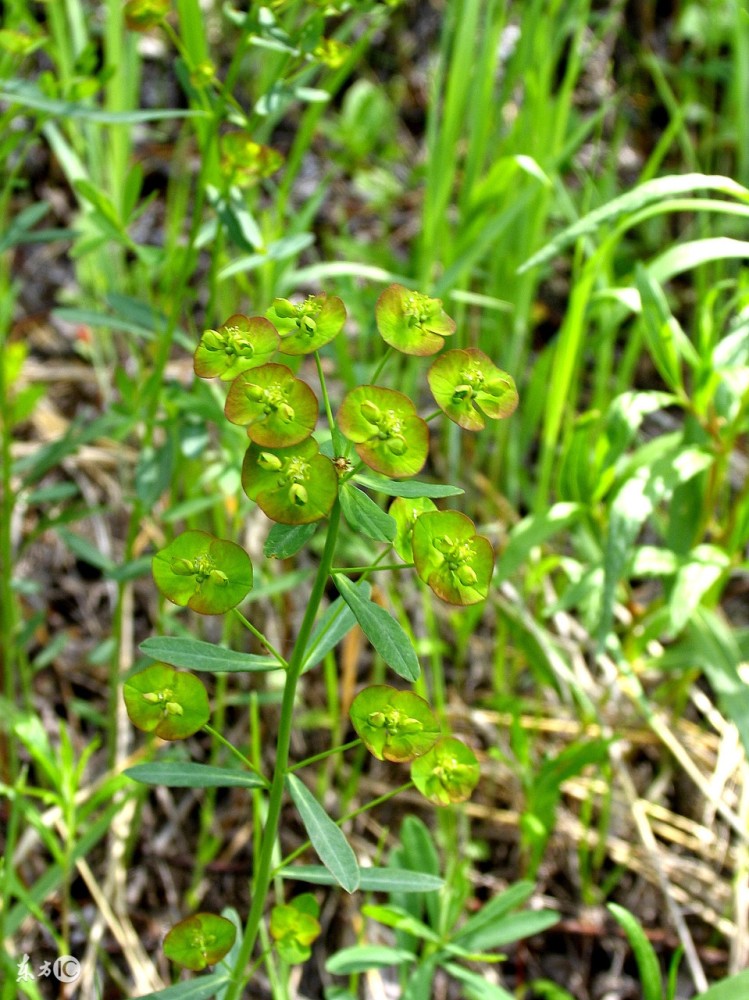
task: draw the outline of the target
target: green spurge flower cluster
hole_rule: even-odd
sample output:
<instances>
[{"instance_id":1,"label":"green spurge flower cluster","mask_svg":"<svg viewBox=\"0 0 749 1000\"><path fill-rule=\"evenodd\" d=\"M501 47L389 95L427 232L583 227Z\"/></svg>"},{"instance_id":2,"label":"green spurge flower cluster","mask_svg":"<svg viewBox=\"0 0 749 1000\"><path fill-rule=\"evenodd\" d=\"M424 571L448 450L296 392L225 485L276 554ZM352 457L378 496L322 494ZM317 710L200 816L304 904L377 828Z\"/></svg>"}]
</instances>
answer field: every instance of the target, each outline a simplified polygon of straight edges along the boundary
<instances>
[{"instance_id":1,"label":"green spurge flower cluster","mask_svg":"<svg viewBox=\"0 0 749 1000\"><path fill-rule=\"evenodd\" d=\"M442 601L458 606L477 604L489 594L494 558L492 546L464 513L439 509L434 501L463 492L455 487L408 480L423 469L429 458L429 420L420 415L418 404L399 391L379 384L361 384L345 394L334 418L318 351L343 331L347 310L339 297L319 294L298 302L277 298L264 316L231 315L224 323L203 333L193 359L197 376L230 382L225 404L226 419L246 429L248 443L240 477L245 494L275 523L266 545L266 555L291 557L307 542L319 522L328 519L325 546L297 642L288 660L273 650L286 678L273 777L246 775L252 787L264 787L269 795L268 817L253 887L253 901L234 968L239 982L253 951L271 882L272 854L284 794L288 792L331 879L349 891L356 889L361 875L351 848L340 829L291 770L288 762L295 690L302 670L311 667L328 631L335 635L328 649L356 622L389 667L410 683L419 680L419 661L401 624L372 599L368 578L380 561L348 571L332 566L341 516L354 532L390 547ZM428 703L413 691L380 684L361 689L350 707L351 724L362 742L377 759L411 766L411 781L431 802L443 806L467 799L479 780L479 764L471 748L444 731ZM253 587L253 568L242 547L199 530L185 531L153 557L153 575L159 590L172 602L202 614L221 614L238 607ZM133 724L165 740L184 739L209 723L210 711L205 686L192 674L174 666L221 670L220 657L195 643L185 651L179 640L169 640L171 662L154 664L125 682L125 702ZM486 420L508 416L518 403L513 379L477 349L455 349L439 354L426 375L439 409L464 429L479 430ZM392 284L377 300L375 323L388 348L417 358L438 353L456 328L439 299ZM234 947L235 925L203 912L179 923L166 938L165 950L173 960L196 971L218 961ZM308 892L273 907L268 930L279 955L287 962L305 961L319 929L317 900ZM278 357L315 356L322 404L311 386ZM220 783L223 770L192 765L186 774L203 785ZM340 597L315 625L327 582L332 577ZM238 138L226 142L224 153L237 161L254 151ZM267 657L245 656L247 669L273 669ZM369 494L394 496L388 513ZM271 650L258 628L242 619ZM322 409L328 428L317 428ZM226 771L228 784L237 783L233 772Z\"/></svg>"}]
</instances>

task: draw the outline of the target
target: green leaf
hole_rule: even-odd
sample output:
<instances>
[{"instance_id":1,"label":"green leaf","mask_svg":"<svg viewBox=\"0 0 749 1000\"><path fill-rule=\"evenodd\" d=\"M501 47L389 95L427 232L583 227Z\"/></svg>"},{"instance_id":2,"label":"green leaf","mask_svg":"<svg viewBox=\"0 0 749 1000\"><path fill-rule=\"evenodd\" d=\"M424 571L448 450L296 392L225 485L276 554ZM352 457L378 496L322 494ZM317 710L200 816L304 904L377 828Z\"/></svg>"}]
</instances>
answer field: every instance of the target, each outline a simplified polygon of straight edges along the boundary
<instances>
[{"instance_id":1,"label":"green leaf","mask_svg":"<svg viewBox=\"0 0 749 1000\"><path fill-rule=\"evenodd\" d=\"M543 544L547 540L579 519L584 509L580 503L556 503L541 514L529 515L512 528L503 552L497 563L497 575L500 580L505 580L526 563L532 549Z\"/></svg>"},{"instance_id":2,"label":"green leaf","mask_svg":"<svg viewBox=\"0 0 749 1000\"><path fill-rule=\"evenodd\" d=\"M5 79L0 86L0 100L47 113L64 120L80 119L101 124L138 124L143 122L177 118L208 117L210 112L201 110L160 109L114 112L106 111L92 105L53 99L45 95L35 86L24 81Z\"/></svg>"},{"instance_id":3,"label":"green leaf","mask_svg":"<svg viewBox=\"0 0 749 1000\"><path fill-rule=\"evenodd\" d=\"M192 735L208 721L210 710L206 691L202 683L190 673L179 672L164 664L157 663L130 677L124 684L123 693L128 715L135 726L146 732L152 732L161 739L168 740L184 739Z\"/></svg>"},{"instance_id":4,"label":"green leaf","mask_svg":"<svg viewBox=\"0 0 749 1000\"><path fill-rule=\"evenodd\" d=\"M353 851L341 830L327 814L317 800L302 782L294 774L288 774L287 782L291 796L298 810L308 836L320 859L336 880L347 892L352 893L359 887L359 868Z\"/></svg>"},{"instance_id":5,"label":"green leaf","mask_svg":"<svg viewBox=\"0 0 749 1000\"><path fill-rule=\"evenodd\" d=\"M394 480L368 472L359 472L353 477L355 481L368 489L396 497L413 498L426 497L435 499L463 495L465 490L454 486L413 481L403 482Z\"/></svg>"},{"instance_id":6,"label":"green leaf","mask_svg":"<svg viewBox=\"0 0 749 1000\"><path fill-rule=\"evenodd\" d=\"M466 1000L514 1000L513 995L500 987L492 983L485 978L454 963L446 963L445 968L448 973L464 984Z\"/></svg>"},{"instance_id":7,"label":"green leaf","mask_svg":"<svg viewBox=\"0 0 749 1000\"><path fill-rule=\"evenodd\" d=\"M652 203L661 203L670 198L674 198L692 191L716 191L736 198L745 202L749 199L749 190L727 177L692 173L658 178L644 183L594 210L568 227L525 262L518 270L519 274L550 260L581 237L594 233L601 226L612 222L626 214L634 214Z\"/></svg>"},{"instance_id":8,"label":"green leaf","mask_svg":"<svg viewBox=\"0 0 749 1000\"><path fill-rule=\"evenodd\" d=\"M364 688L351 703L350 717L355 730L372 754L379 759L397 762L407 762L427 752L439 738L440 733L438 721L426 701L411 691L398 690L386 685L375 685Z\"/></svg>"},{"instance_id":9,"label":"green leaf","mask_svg":"<svg viewBox=\"0 0 749 1000\"><path fill-rule=\"evenodd\" d=\"M178 983L160 990L139 997L135 1000L213 1000L218 995L218 991L230 981L230 974L221 971L187 981Z\"/></svg>"},{"instance_id":10,"label":"green leaf","mask_svg":"<svg viewBox=\"0 0 749 1000\"><path fill-rule=\"evenodd\" d=\"M607 908L624 930L631 946L637 963L642 989L642 1000L662 1000L662 994L663 988L660 965L655 952L639 923L629 911L614 903L608 903Z\"/></svg>"},{"instance_id":11,"label":"green leaf","mask_svg":"<svg viewBox=\"0 0 749 1000\"><path fill-rule=\"evenodd\" d=\"M392 517L386 513L367 495L349 483L344 483L339 492L339 496L342 511L350 527L356 531L374 540L387 543L394 541L396 534L396 524Z\"/></svg>"},{"instance_id":12,"label":"green leaf","mask_svg":"<svg viewBox=\"0 0 749 1000\"><path fill-rule=\"evenodd\" d=\"M557 912L548 910L528 911L511 914L502 919L486 925L461 939L460 944L474 951L482 951L497 948L503 948L507 945L526 937L541 933L559 922L561 916Z\"/></svg>"},{"instance_id":13,"label":"green leaf","mask_svg":"<svg viewBox=\"0 0 749 1000\"><path fill-rule=\"evenodd\" d=\"M135 766L125 770L124 774L134 780L147 785L162 785L168 787L210 788L235 787L257 788L266 786L266 782L258 775L251 772L245 772L235 769L182 761L156 761Z\"/></svg>"},{"instance_id":14,"label":"green leaf","mask_svg":"<svg viewBox=\"0 0 749 1000\"><path fill-rule=\"evenodd\" d=\"M177 923L166 936L163 943L163 949L166 956L176 963L194 971L201 971L209 965L215 964L227 954L233 944L236 934L236 928L230 920L212 913L198 913Z\"/></svg>"},{"instance_id":15,"label":"green leaf","mask_svg":"<svg viewBox=\"0 0 749 1000\"><path fill-rule=\"evenodd\" d=\"M415 918L407 911L397 906L367 905L361 908L362 914L385 925L428 941L439 944L441 940L440 936L422 921Z\"/></svg>"},{"instance_id":16,"label":"green leaf","mask_svg":"<svg viewBox=\"0 0 749 1000\"><path fill-rule=\"evenodd\" d=\"M379 892L428 893L440 891L445 885L444 880L436 876L418 871L394 867L383 868L367 867L359 869L359 890L364 891ZM321 866L307 865L296 865L282 869L281 874L283 878L323 885L335 885L336 881L327 869Z\"/></svg>"},{"instance_id":17,"label":"green leaf","mask_svg":"<svg viewBox=\"0 0 749 1000\"><path fill-rule=\"evenodd\" d=\"M171 601L181 607L186 606L200 614L221 614L237 606L252 588L253 574L251 561L244 549L232 542L218 539L202 531L191 530L182 533L154 556L152 566L154 579L159 590Z\"/></svg>"},{"instance_id":18,"label":"green leaf","mask_svg":"<svg viewBox=\"0 0 749 1000\"><path fill-rule=\"evenodd\" d=\"M498 923L513 910L522 905L532 896L535 887L533 881L523 880L515 883L507 889L487 902L479 911L468 919L452 936L452 940L460 943L467 948L476 950L475 942L478 938L478 934Z\"/></svg>"},{"instance_id":19,"label":"green leaf","mask_svg":"<svg viewBox=\"0 0 749 1000\"><path fill-rule=\"evenodd\" d=\"M410 291L400 284L392 284L379 295L375 310L376 321L379 333L387 344L408 355L425 356L437 353L443 346L445 337L454 333L457 324L444 312L441 299L427 297L424 293Z\"/></svg>"},{"instance_id":20,"label":"green leaf","mask_svg":"<svg viewBox=\"0 0 749 1000\"><path fill-rule=\"evenodd\" d=\"M470 348L465 350L451 350L440 356L428 371L428 382L437 404L450 419L465 429L477 432L485 427L484 416L494 419L506 418L514 412L518 403L518 396L514 381L511 376L497 367L486 354L477 349Z\"/></svg>"},{"instance_id":21,"label":"green leaf","mask_svg":"<svg viewBox=\"0 0 749 1000\"><path fill-rule=\"evenodd\" d=\"M413 476L420 471L427 458L429 446L428 426L419 416L414 405L408 397L397 391L370 385L356 387L345 395L338 413L337 422L342 433L354 443L359 457L372 469L384 475L400 478Z\"/></svg>"},{"instance_id":22,"label":"green leaf","mask_svg":"<svg viewBox=\"0 0 749 1000\"><path fill-rule=\"evenodd\" d=\"M269 558L286 559L296 554L309 540L315 533L317 529L317 523L313 522L308 524L292 525L277 523L273 525L264 545L264 555Z\"/></svg>"},{"instance_id":23,"label":"green leaf","mask_svg":"<svg viewBox=\"0 0 749 1000\"><path fill-rule=\"evenodd\" d=\"M690 620L705 594L730 568L730 557L724 550L713 545L703 544L696 547L691 551L677 571L672 590L668 601L672 632L677 635Z\"/></svg>"},{"instance_id":24,"label":"green leaf","mask_svg":"<svg viewBox=\"0 0 749 1000\"><path fill-rule=\"evenodd\" d=\"M474 752L460 740L453 737L442 737L425 754L413 761L411 768L411 777L418 790L434 804L443 806L464 801L470 797L480 778L480 768Z\"/></svg>"},{"instance_id":25,"label":"green leaf","mask_svg":"<svg viewBox=\"0 0 749 1000\"><path fill-rule=\"evenodd\" d=\"M152 658L162 660L172 665L202 672L223 673L246 672L261 672L279 669L279 662L272 657L240 652L210 643L186 637L152 637L143 641L139 647L141 651Z\"/></svg>"},{"instance_id":26,"label":"green leaf","mask_svg":"<svg viewBox=\"0 0 749 1000\"><path fill-rule=\"evenodd\" d=\"M493 571L494 555L489 539L476 533L475 526L469 518L457 511L436 511L421 514L414 523L412 545L415 564L418 574L441 599L451 604L463 606L479 603L488 596Z\"/></svg>"},{"instance_id":27,"label":"green leaf","mask_svg":"<svg viewBox=\"0 0 749 1000\"><path fill-rule=\"evenodd\" d=\"M726 978L715 984L706 991L700 994L695 1000L738 1000L749 995L749 970L747 970Z\"/></svg>"},{"instance_id":28,"label":"green leaf","mask_svg":"<svg viewBox=\"0 0 749 1000\"><path fill-rule=\"evenodd\" d=\"M337 589L350 608L365 635L376 651L393 670L406 680L415 681L420 675L419 661L407 635L398 622L384 609L363 597L355 585L342 574L336 574L334 579Z\"/></svg>"},{"instance_id":29,"label":"green leaf","mask_svg":"<svg viewBox=\"0 0 749 1000\"><path fill-rule=\"evenodd\" d=\"M356 620L351 610L343 599L339 597L333 602L319 618L309 640L305 657L303 671L306 672L318 663L333 649L337 646L344 637L356 624ZM360 592L362 600L368 600L371 593L371 585L365 580L359 580L355 586Z\"/></svg>"},{"instance_id":30,"label":"green leaf","mask_svg":"<svg viewBox=\"0 0 749 1000\"><path fill-rule=\"evenodd\" d=\"M383 945L359 945L340 950L326 961L325 967L327 972L337 975L348 975L374 969L413 963L417 962L417 956L412 952Z\"/></svg>"}]
</instances>

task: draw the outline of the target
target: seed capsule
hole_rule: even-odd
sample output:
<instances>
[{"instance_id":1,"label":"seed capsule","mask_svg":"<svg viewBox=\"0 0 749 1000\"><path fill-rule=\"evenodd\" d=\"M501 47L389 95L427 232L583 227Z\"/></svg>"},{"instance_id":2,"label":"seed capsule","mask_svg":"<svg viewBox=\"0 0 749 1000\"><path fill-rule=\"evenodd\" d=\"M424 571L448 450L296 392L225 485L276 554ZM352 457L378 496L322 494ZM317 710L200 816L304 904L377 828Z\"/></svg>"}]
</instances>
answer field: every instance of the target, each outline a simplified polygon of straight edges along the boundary
<instances>
[{"instance_id":1,"label":"seed capsule","mask_svg":"<svg viewBox=\"0 0 749 1000\"><path fill-rule=\"evenodd\" d=\"M382 417L381 411L377 405L366 399L361 405L361 414L369 423L377 424L381 421Z\"/></svg>"},{"instance_id":2,"label":"seed capsule","mask_svg":"<svg viewBox=\"0 0 749 1000\"><path fill-rule=\"evenodd\" d=\"M476 584L478 578L474 570L469 565L461 565L458 569L456 574L460 583L465 586L472 586Z\"/></svg>"},{"instance_id":3,"label":"seed capsule","mask_svg":"<svg viewBox=\"0 0 749 1000\"><path fill-rule=\"evenodd\" d=\"M294 483L289 490L290 497L294 504L298 506L305 506L308 502L308 493L304 486L298 483Z\"/></svg>"},{"instance_id":4,"label":"seed capsule","mask_svg":"<svg viewBox=\"0 0 749 1000\"><path fill-rule=\"evenodd\" d=\"M195 566L193 561L183 558L175 558L171 560L170 566L173 572L177 575L182 575L186 576L196 574Z\"/></svg>"},{"instance_id":5,"label":"seed capsule","mask_svg":"<svg viewBox=\"0 0 749 1000\"><path fill-rule=\"evenodd\" d=\"M284 466L282 461L278 456L266 451L262 451L258 457L258 465L263 469L267 471L278 471Z\"/></svg>"},{"instance_id":6,"label":"seed capsule","mask_svg":"<svg viewBox=\"0 0 749 1000\"><path fill-rule=\"evenodd\" d=\"M402 435L395 435L387 439L387 446L389 451L396 456L402 456L406 451L408 446L405 437Z\"/></svg>"}]
</instances>

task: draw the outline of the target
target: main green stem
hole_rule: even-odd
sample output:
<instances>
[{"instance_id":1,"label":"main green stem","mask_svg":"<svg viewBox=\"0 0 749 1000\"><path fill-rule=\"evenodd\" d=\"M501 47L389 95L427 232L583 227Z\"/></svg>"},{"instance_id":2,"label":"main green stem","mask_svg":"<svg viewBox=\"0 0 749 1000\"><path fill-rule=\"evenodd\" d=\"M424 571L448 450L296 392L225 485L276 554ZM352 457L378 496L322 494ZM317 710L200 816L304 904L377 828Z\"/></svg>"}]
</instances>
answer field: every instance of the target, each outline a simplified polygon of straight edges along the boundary
<instances>
[{"instance_id":1,"label":"main green stem","mask_svg":"<svg viewBox=\"0 0 749 1000\"><path fill-rule=\"evenodd\" d=\"M330 515L325 545L303 621L287 668L276 748L276 761L269 797L268 810L263 833L263 840L253 883L253 898L232 980L228 987L224 1000L239 1000L245 983L244 972L253 952L264 910L272 873L273 850L277 834L287 774L296 690L301 675L308 642L322 599L334 558L340 519L340 507L337 499Z\"/></svg>"}]
</instances>

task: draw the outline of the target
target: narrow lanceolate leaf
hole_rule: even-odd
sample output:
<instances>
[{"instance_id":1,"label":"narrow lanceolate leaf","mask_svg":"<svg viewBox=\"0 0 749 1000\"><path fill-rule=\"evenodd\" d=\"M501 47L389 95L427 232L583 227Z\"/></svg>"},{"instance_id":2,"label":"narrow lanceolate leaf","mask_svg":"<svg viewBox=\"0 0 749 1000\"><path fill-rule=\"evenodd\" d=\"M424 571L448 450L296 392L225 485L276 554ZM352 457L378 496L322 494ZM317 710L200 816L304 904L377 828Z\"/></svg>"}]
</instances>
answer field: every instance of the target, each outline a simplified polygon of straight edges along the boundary
<instances>
[{"instance_id":1,"label":"narrow lanceolate leaf","mask_svg":"<svg viewBox=\"0 0 749 1000\"><path fill-rule=\"evenodd\" d=\"M336 575L335 580L337 589L350 608L367 638L389 667L405 679L412 682L420 676L420 668L418 658L405 632L398 622L385 610L373 602L363 598L355 586L344 575Z\"/></svg>"},{"instance_id":2,"label":"narrow lanceolate leaf","mask_svg":"<svg viewBox=\"0 0 749 1000\"><path fill-rule=\"evenodd\" d=\"M338 975L347 975L378 968L382 968L395 965L412 964L417 961L417 957L413 952L384 945L362 945L341 949L326 962L326 970L330 973Z\"/></svg>"},{"instance_id":3,"label":"narrow lanceolate leaf","mask_svg":"<svg viewBox=\"0 0 749 1000\"><path fill-rule=\"evenodd\" d=\"M195 788L218 787L244 787L251 788L264 787L265 783L259 775L249 772L186 761L155 761L126 769L123 773L132 779L147 785L162 785L168 787L186 787Z\"/></svg>"},{"instance_id":4,"label":"narrow lanceolate leaf","mask_svg":"<svg viewBox=\"0 0 749 1000\"><path fill-rule=\"evenodd\" d=\"M269 533L264 548L264 555L269 558L286 559L296 554L309 540L318 528L316 523L293 525L275 523Z\"/></svg>"},{"instance_id":5,"label":"narrow lanceolate leaf","mask_svg":"<svg viewBox=\"0 0 749 1000\"><path fill-rule=\"evenodd\" d=\"M638 921L629 911L616 904L610 903L607 908L623 929L629 941L636 959L642 987L642 994L643 1000L661 1000L662 995L662 983L660 966L655 952Z\"/></svg>"},{"instance_id":6,"label":"narrow lanceolate leaf","mask_svg":"<svg viewBox=\"0 0 749 1000\"><path fill-rule=\"evenodd\" d=\"M362 891L413 893L428 893L440 891L444 886L444 880L434 875L408 869L391 867L385 868L372 867L359 869L360 880L359 887ZM323 885L335 885L333 877L325 867L313 865L295 865L283 869L281 873L283 878Z\"/></svg>"},{"instance_id":7,"label":"narrow lanceolate leaf","mask_svg":"<svg viewBox=\"0 0 749 1000\"><path fill-rule=\"evenodd\" d=\"M407 481L397 481L377 474L373 472L359 472L354 477L356 482L372 490L391 496L409 498L428 497L434 499L462 495L464 490L455 486L411 480Z\"/></svg>"},{"instance_id":8,"label":"narrow lanceolate leaf","mask_svg":"<svg viewBox=\"0 0 749 1000\"><path fill-rule=\"evenodd\" d=\"M187 637L150 637L142 642L139 647L141 651L151 658L161 660L173 666L204 672L219 673L250 672L262 672L279 669L280 665L276 659L267 656L245 653Z\"/></svg>"},{"instance_id":9,"label":"narrow lanceolate leaf","mask_svg":"<svg viewBox=\"0 0 749 1000\"><path fill-rule=\"evenodd\" d=\"M335 879L347 892L352 893L360 886L359 869L354 852L340 829L330 817L302 781L290 774L287 778L288 787L311 842L322 862Z\"/></svg>"},{"instance_id":10,"label":"narrow lanceolate leaf","mask_svg":"<svg viewBox=\"0 0 749 1000\"><path fill-rule=\"evenodd\" d=\"M157 991L138 997L137 1000L210 1000L220 994L221 987L226 986L230 978L228 973L222 971L199 977L185 982L181 982Z\"/></svg>"},{"instance_id":11,"label":"narrow lanceolate leaf","mask_svg":"<svg viewBox=\"0 0 749 1000\"><path fill-rule=\"evenodd\" d=\"M394 540L396 533L396 524L392 517L381 509L372 499L360 490L350 484L344 484L340 490L339 497L343 513L349 526L357 532L363 534L372 539L386 543Z\"/></svg>"}]
</instances>

